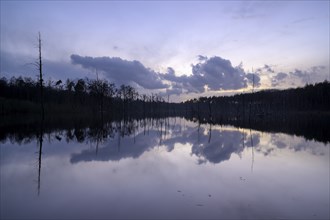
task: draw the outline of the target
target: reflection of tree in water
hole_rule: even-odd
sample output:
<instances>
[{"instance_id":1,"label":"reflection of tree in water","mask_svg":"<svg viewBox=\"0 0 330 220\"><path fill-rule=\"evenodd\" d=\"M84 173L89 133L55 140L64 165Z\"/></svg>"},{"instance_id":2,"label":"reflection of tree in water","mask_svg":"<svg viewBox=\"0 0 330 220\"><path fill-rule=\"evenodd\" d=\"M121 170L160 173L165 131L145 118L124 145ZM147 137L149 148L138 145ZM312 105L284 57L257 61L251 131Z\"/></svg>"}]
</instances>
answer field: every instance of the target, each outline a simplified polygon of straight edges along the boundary
<instances>
[{"instance_id":1,"label":"reflection of tree in water","mask_svg":"<svg viewBox=\"0 0 330 220\"><path fill-rule=\"evenodd\" d=\"M169 125L168 126L169 122L167 119L161 119L156 121L156 127L158 131L159 137L159 145L162 145L163 143L162 141L167 138L168 129Z\"/></svg>"},{"instance_id":2,"label":"reflection of tree in water","mask_svg":"<svg viewBox=\"0 0 330 220\"><path fill-rule=\"evenodd\" d=\"M39 143L38 158L38 195L40 194L41 178L41 169L42 153L43 138L43 134L41 132L39 135L38 145Z\"/></svg>"},{"instance_id":3,"label":"reflection of tree in water","mask_svg":"<svg viewBox=\"0 0 330 220\"><path fill-rule=\"evenodd\" d=\"M86 129L80 128L76 128L74 131L74 135L76 138L76 140L80 143L81 143L85 141L86 133Z\"/></svg>"},{"instance_id":4,"label":"reflection of tree in water","mask_svg":"<svg viewBox=\"0 0 330 220\"><path fill-rule=\"evenodd\" d=\"M156 146L160 146L164 147L166 151L172 151L177 143L184 145L188 144L193 146L191 150L192 154L198 157L199 163L211 162L212 163L218 163L230 159L232 153L238 154L240 158L244 148L251 148L252 160L251 169L253 169L254 151L268 155L272 150L272 148L281 148L288 147L278 136L269 147L266 146L260 147L260 133L233 128L227 129L215 124L201 122L195 119L195 122L190 122L180 118L165 118L143 118L139 119L127 118L124 120L105 120L97 119L86 122L82 121L77 121L73 124L63 129L53 128L46 122L44 124L43 134L48 136L49 141L60 141L85 143L89 144L94 148L72 155L71 162L75 163L80 161L101 160L118 160L129 157L136 158ZM40 140L40 135L35 132L36 130L40 131L40 127L32 125L32 127L27 127L27 131L34 129L34 134L11 133L7 137L14 143L22 144L30 142L34 140ZM298 143L293 146L288 146L294 150L307 150L309 146Z\"/></svg>"},{"instance_id":5,"label":"reflection of tree in water","mask_svg":"<svg viewBox=\"0 0 330 220\"><path fill-rule=\"evenodd\" d=\"M118 143L118 151L120 151L121 143L121 139L125 137L125 136L129 136L132 134L134 134L134 144L135 142L135 131L138 127L137 122L134 120L130 119L126 119L126 120L116 122L115 125L115 129L110 133L112 134L108 136L112 138L116 135L114 133L118 134L117 135ZM112 128L110 125L108 126Z\"/></svg>"},{"instance_id":6,"label":"reflection of tree in water","mask_svg":"<svg viewBox=\"0 0 330 220\"><path fill-rule=\"evenodd\" d=\"M72 155L71 162L74 163L81 161L102 160L118 160L129 157L136 158L138 157L146 151L152 148L161 144L168 139L170 139L169 132L169 127L170 119L159 118L161 119L150 119L141 121L133 120L119 121L108 124L108 128L112 131L111 135L105 136L107 139L103 147L99 149L99 153L96 158L95 154L91 154L91 150L86 150L78 154Z\"/></svg>"},{"instance_id":7,"label":"reflection of tree in water","mask_svg":"<svg viewBox=\"0 0 330 220\"><path fill-rule=\"evenodd\" d=\"M40 122L40 128L36 135L37 139L38 149L38 160L37 162L38 166L38 170L37 187L38 195L40 195L41 181L41 176L42 158L42 154L43 140L44 132L43 125L44 121L43 116Z\"/></svg>"},{"instance_id":8,"label":"reflection of tree in water","mask_svg":"<svg viewBox=\"0 0 330 220\"><path fill-rule=\"evenodd\" d=\"M219 163L230 159L231 155L234 153L240 156L245 148L251 148L251 171L253 171L254 155L254 151L261 152L266 156L270 153L269 149L264 149L260 147L260 133L256 132L242 130L238 129L236 130L232 129L228 130L215 128L213 130L211 124L205 125L189 126L183 130L181 124L173 123L173 119L170 121L166 119L158 120L151 119L147 120L115 123L115 137L120 138L121 142L121 146L120 151L113 147L118 143L113 142L114 136L107 141L105 146L100 151L101 156L95 157L89 149L77 154L72 155L71 162L76 163L80 161L86 161L99 160L103 161L110 160L118 160L129 157L133 158L137 158L145 152L161 144L168 151L172 151L175 144L180 143L183 145L188 144L192 144L192 155L198 156L198 163L202 164L208 162L215 163ZM132 138L132 131L134 135Z\"/></svg>"},{"instance_id":9,"label":"reflection of tree in water","mask_svg":"<svg viewBox=\"0 0 330 220\"><path fill-rule=\"evenodd\" d=\"M162 119L151 120L135 121L136 120L116 122L108 125L108 131L112 131L110 136L104 135L103 138L108 138L105 145L99 149L99 155L96 157L94 153L89 149L77 154L72 154L71 162L76 163L80 161L89 161L98 160L102 161L113 160L119 160L125 158L137 158L145 152L161 144L168 151L173 150L176 143L187 144L192 144L192 154L199 158L199 163L204 163L208 161L212 163L218 163L230 159L232 153L240 154L244 148L259 144L259 134L253 134L249 135L238 130L224 130L212 129L212 125L205 126L189 127L183 131L180 124L171 125L174 120ZM146 128L149 132L146 136ZM242 143L242 134L244 138Z\"/></svg>"}]
</instances>

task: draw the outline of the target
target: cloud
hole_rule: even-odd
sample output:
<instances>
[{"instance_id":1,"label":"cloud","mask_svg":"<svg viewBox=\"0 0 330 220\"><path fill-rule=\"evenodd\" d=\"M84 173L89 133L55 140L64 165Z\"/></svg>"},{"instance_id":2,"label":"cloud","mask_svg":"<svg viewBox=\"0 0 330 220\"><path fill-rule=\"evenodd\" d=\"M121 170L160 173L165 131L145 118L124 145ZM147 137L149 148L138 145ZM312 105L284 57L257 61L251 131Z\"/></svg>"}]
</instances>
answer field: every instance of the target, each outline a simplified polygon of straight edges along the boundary
<instances>
[{"instance_id":1,"label":"cloud","mask_svg":"<svg viewBox=\"0 0 330 220\"><path fill-rule=\"evenodd\" d=\"M161 96L172 95L179 95L183 93L184 93L184 91L182 87L177 85L175 85L173 86L169 87L171 88L167 88L165 93L160 93Z\"/></svg>"},{"instance_id":2,"label":"cloud","mask_svg":"<svg viewBox=\"0 0 330 220\"><path fill-rule=\"evenodd\" d=\"M277 73L277 74L274 78L277 80L281 80L285 79L288 75L288 74L281 72Z\"/></svg>"},{"instance_id":3,"label":"cloud","mask_svg":"<svg viewBox=\"0 0 330 220\"><path fill-rule=\"evenodd\" d=\"M230 61L219 57L213 57L211 58L204 61L206 62L199 63L195 65L192 65L192 72L193 74L190 81L191 85L195 87L200 91L204 91L204 86L207 85L210 90L221 90L234 89L238 89L246 87L245 74L243 70L239 67L233 67Z\"/></svg>"},{"instance_id":4,"label":"cloud","mask_svg":"<svg viewBox=\"0 0 330 220\"><path fill-rule=\"evenodd\" d=\"M257 69L256 72L260 73L263 72L270 73L274 73L275 72L271 67L271 66L266 64L262 67Z\"/></svg>"},{"instance_id":5,"label":"cloud","mask_svg":"<svg viewBox=\"0 0 330 220\"><path fill-rule=\"evenodd\" d=\"M260 78L256 73L252 74L246 74L240 65L236 67L232 66L230 61L217 56L215 56L210 58L200 55L198 56L199 64L191 65L192 69L192 75L176 76L174 71L172 68L168 69L167 74L160 74L163 79L169 81L177 91L181 87L182 91L189 93L193 92L198 93L209 91L230 90L234 90L244 88L248 86L248 83L252 82L253 74L255 77L255 86L260 86Z\"/></svg>"},{"instance_id":6,"label":"cloud","mask_svg":"<svg viewBox=\"0 0 330 220\"><path fill-rule=\"evenodd\" d=\"M271 77L271 85L274 86L291 84L292 85L299 85L309 83L313 83L322 81L326 79L327 72L327 68L324 66L312 66L312 67L306 70L294 69L296 70L287 73L283 72L280 72L275 75Z\"/></svg>"},{"instance_id":7,"label":"cloud","mask_svg":"<svg viewBox=\"0 0 330 220\"><path fill-rule=\"evenodd\" d=\"M247 73L246 76L247 79L250 84L254 85L254 87L259 87L261 85L260 80L260 76L259 78L258 74L254 73Z\"/></svg>"},{"instance_id":8,"label":"cloud","mask_svg":"<svg viewBox=\"0 0 330 220\"><path fill-rule=\"evenodd\" d=\"M274 76L271 78L271 84L272 86L276 86L280 84L280 82L281 82L287 78L288 76L288 74L286 73L280 72L278 73Z\"/></svg>"},{"instance_id":9,"label":"cloud","mask_svg":"<svg viewBox=\"0 0 330 220\"><path fill-rule=\"evenodd\" d=\"M159 73L146 67L140 62L136 60L130 61L117 57L97 57L83 56L72 54L70 57L72 62L57 62L44 59L44 71L46 78L49 77L59 79L65 75L70 78L75 77L84 77L91 73L95 77L94 72L97 71L116 85L128 84L151 90L156 90L162 95L179 95L185 93L200 93L209 91L230 90L234 90L244 88L252 84L253 78L255 86L260 86L260 78L257 73L245 73L241 65L234 67L229 60L216 56L209 58L205 56L199 55L197 64L192 64L190 75L177 76L173 68L168 67L166 73ZM6 56L1 61L1 73L7 75L17 74L20 75L25 75L28 70L28 75L35 76L35 72L33 66L28 67L24 64L36 60L32 57L14 57L2 51L1 54Z\"/></svg>"},{"instance_id":10,"label":"cloud","mask_svg":"<svg viewBox=\"0 0 330 220\"><path fill-rule=\"evenodd\" d=\"M145 67L143 64L136 60L132 61L125 60L118 57L91 57L85 56L85 57L73 54L71 56L71 60L73 64L81 65L83 68L87 69L100 71L110 80L119 85L124 84L136 84L146 89L159 89L168 88L168 85L164 84L157 73L150 69Z\"/></svg>"},{"instance_id":11,"label":"cloud","mask_svg":"<svg viewBox=\"0 0 330 220\"><path fill-rule=\"evenodd\" d=\"M326 66L321 65L319 66L312 66L311 68L311 72L315 73L326 70Z\"/></svg>"},{"instance_id":12,"label":"cloud","mask_svg":"<svg viewBox=\"0 0 330 220\"><path fill-rule=\"evenodd\" d=\"M101 71L107 78L117 84L136 84L146 89L165 89L162 93L163 95L174 94L178 95L184 93L199 93L208 91L233 90L244 88L250 83L251 85L253 76L255 81L255 86L260 86L260 77L255 74L246 74L240 66L234 67L229 60L216 56L210 58L200 55L198 57L199 62L195 65L191 65L192 71L192 75L188 75L176 76L174 68L168 67L166 73L158 73L146 67L138 61L130 61L115 57L84 57L72 54L71 59L72 63L79 65L86 69Z\"/></svg>"},{"instance_id":13,"label":"cloud","mask_svg":"<svg viewBox=\"0 0 330 220\"><path fill-rule=\"evenodd\" d=\"M306 70L302 70L296 69L292 72L288 73L293 77L295 77L300 79L302 83L306 84L307 83L313 83L325 80L328 73L328 71L326 67L321 65L319 66L313 66L310 68Z\"/></svg>"},{"instance_id":14,"label":"cloud","mask_svg":"<svg viewBox=\"0 0 330 220\"><path fill-rule=\"evenodd\" d=\"M269 72L274 73L274 70L268 65L264 65L264 69L268 70L266 71Z\"/></svg>"},{"instance_id":15,"label":"cloud","mask_svg":"<svg viewBox=\"0 0 330 220\"><path fill-rule=\"evenodd\" d=\"M328 67L322 66L313 66L304 70L300 69L296 69L290 72L275 72L272 65L265 65L253 72L245 72L241 64L237 66L233 66L230 60L225 59L218 56L208 57L201 55L197 56L198 62L191 65L191 72L181 76L177 76L175 71L172 67L168 67L166 73L160 73L146 67L140 62L136 60L130 61L117 57L94 57L82 56L73 54L71 57L71 62L61 62L44 59L44 69L45 79L62 79L63 75L69 78L81 78L93 73L92 77L96 77L93 72L96 70L105 77L117 85L128 84L141 89L153 90L162 96L187 94L192 95L192 93L214 92L228 90L236 90L252 86L257 87L261 86L261 76L268 78L272 87L300 86L309 83L313 83L325 80L328 75ZM1 75L6 76L13 75L17 75L36 77L36 67L27 64L36 61L35 57L15 55L1 50Z\"/></svg>"},{"instance_id":16,"label":"cloud","mask_svg":"<svg viewBox=\"0 0 330 220\"><path fill-rule=\"evenodd\" d=\"M199 61L203 61L207 60L207 57L202 55L198 55L197 57Z\"/></svg>"},{"instance_id":17,"label":"cloud","mask_svg":"<svg viewBox=\"0 0 330 220\"><path fill-rule=\"evenodd\" d=\"M303 83L304 82L309 82L310 77L308 72L307 71L303 71L298 69L293 70L295 71L288 73L291 75L301 79Z\"/></svg>"}]
</instances>

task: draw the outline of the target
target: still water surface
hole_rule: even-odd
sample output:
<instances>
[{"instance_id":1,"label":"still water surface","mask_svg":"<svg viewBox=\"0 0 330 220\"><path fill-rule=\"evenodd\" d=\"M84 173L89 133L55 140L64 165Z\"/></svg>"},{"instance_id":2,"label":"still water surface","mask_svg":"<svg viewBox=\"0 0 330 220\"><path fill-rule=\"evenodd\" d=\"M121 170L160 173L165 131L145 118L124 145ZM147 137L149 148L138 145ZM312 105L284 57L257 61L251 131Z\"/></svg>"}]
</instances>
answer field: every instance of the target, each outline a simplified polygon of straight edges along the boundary
<instances>
[{"instance_id":1,"label":"still water surface","mask_svg":"<svg viewBox=\"0 0 330 220\"><path fill-rule=\"evenodd\" d=\"M15 138L7 137L1 144L1 219L17 218L22 219L84 219L135 218L208 219L212 218L221 219L329 219L329 144L306 140L302 137L291 136L281 133L268 133L219 125L199 124L179 118L167 118L169 119L106 123L99 129L93 128L58 130L43 134L42 142L36 137Z\"/></svg>"}]
</instances>

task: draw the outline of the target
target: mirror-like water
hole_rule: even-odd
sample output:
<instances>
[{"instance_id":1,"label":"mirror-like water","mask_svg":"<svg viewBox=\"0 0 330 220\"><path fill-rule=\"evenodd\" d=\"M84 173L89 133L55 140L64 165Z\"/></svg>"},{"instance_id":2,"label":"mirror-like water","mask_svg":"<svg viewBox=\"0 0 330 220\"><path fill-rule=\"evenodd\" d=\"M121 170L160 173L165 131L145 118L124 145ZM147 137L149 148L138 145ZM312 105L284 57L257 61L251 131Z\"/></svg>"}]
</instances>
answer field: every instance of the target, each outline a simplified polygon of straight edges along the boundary
<instances>
[{"instance_id":1,"label":"mirror-like water","mask_svg":"<svg viewBox=\"0 0 330 220\"><path fill-rule=\"evenodd\" d=\"M1 219L13 218L26 219L65 219L154 218L241 219L254 218L265 219L329 219L329 145L281 133L264 133L259 131L216 125L205 124L201 125L181 118L168 118L166 119L106 123L99 127L56 130L43 134L42 129L34 135L19 137L6 137L1 144Z\"/></svg>"}]
</instances>

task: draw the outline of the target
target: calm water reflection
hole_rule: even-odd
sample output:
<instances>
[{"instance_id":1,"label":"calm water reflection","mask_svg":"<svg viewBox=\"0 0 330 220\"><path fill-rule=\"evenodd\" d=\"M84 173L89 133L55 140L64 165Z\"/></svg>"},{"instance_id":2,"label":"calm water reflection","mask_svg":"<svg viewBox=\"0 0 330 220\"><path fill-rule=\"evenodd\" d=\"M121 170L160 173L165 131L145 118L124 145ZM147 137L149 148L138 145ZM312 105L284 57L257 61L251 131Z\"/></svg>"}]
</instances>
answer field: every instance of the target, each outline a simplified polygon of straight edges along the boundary
<instances>
[{"instance_id":1,"label":"calm water reflection","mask_svg":"<svg viewBox=\"0 0 330 220\"><path fill-rule=\"evenodd\" d=\"M26 219L49 218L55 219L146 218L188 218L245 219L249 218L276 219L329 219L329 144L312 141L307 141L303 138L279 133L263 133L258 131L206 124L201 125L181 118L168 118L157 120L146 120L108 123L89 127L52 131L44 134L42 130L36 130L35 135L15 136L6 137L1 144L1 219L14 218Z\"/></svg>"}]
</instances>

